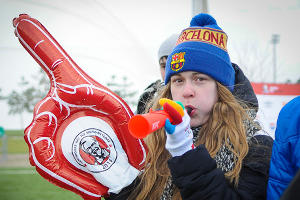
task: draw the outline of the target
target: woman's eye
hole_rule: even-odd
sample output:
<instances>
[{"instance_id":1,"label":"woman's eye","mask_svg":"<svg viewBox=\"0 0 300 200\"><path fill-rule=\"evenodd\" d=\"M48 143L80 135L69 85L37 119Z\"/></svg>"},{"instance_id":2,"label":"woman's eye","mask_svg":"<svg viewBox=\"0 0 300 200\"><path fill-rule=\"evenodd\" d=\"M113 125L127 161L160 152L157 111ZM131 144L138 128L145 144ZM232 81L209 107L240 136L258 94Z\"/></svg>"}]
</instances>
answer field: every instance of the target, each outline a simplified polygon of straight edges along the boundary
<instances>
[{"instance_id":1,"label":"woman's eye","mask_svg":"<svg viewBox=\"0 0 300 200\"><path fill-rule=\"evenodd\" d=\"M207 80L203 77L197 77L196 80L198 81L202 81Z\"/></svg>"},{"instance_id":2,"label":"woman's eye","mask_svg":"<svg viewBox=\"0 0 300 200\"><path fill-rule=\"evenodd\" d=\"M177 79L173 79L172 82L175 83L181 83L182 81L182 79L178 78Z\"/></svg>"}]
</instances>

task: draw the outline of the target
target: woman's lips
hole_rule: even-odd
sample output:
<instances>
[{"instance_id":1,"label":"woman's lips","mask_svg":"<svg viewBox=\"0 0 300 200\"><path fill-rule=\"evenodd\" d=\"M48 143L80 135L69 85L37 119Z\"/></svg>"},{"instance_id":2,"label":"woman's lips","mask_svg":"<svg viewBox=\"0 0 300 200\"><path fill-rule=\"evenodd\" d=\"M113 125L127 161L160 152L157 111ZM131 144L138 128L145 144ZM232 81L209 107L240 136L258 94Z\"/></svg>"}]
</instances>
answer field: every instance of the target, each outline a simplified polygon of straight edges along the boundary
<instances>
[{"instance_id":1,"label":"woman's lips","mask_svg":"<svg viewBox=\"0 0 300 200\"><path fill-rule=\"evenodd\" d=\"M193 116L196 110L195 111L196 108L194 106L190 105L186 105L185 107L187 111L187 112L191 118Z\"/></svg>"}]
</instances>

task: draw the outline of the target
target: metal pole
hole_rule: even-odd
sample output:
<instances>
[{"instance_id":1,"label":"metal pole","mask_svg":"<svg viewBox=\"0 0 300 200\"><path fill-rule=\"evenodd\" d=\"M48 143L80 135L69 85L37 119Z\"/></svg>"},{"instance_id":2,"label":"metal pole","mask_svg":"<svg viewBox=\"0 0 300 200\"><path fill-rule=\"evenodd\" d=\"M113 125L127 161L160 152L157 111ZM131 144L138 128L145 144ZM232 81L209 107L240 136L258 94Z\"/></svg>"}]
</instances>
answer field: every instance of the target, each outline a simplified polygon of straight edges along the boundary
<instances>
[{"instance_id":1,"label":"metal pole","mask_svg":"<svg viewBox=\"0 0 300 200\"><path fill-rule=\"evenodd\" d=\"M207 0L192 0L192 17L200 13L208 13L208 5Z\"/></svg>"},{"instance_id":2,"label":"metal pole","mask_svg":"<svg viewBox=\"0 0 300 200\"><path fill-rule=\"evenodd\" d=\"M8 144L7 146L7 136L4 132L3 135L0 136L0 140L2 140L2 149L1 147L0 151L2 155L2 157L0 157L0 162L3 162L7 160L7 152L8 154L7 148Z\"/></svg>"},{"instance_id":3,"label":"metal pole","mask_svg":"<svg viewBox=\"0 0 300 200\"><path fill-rule=\"evenodd\" d=\"M8 153L7 149L8 145L7 146L8 139L7 141L7 136L5 133L2 138L3 144L2 143L3 147L2 151L3 159L5 162L7 159L7 153Z\"/></svg>"},{"instance_id":4,"label":"metal pole","mask_svg":"<svg viewBox=\"0 0 300 200\"><path fill-rule=\"evenodd\" d=\"M277 69L276 63L277 65L276 60L276 44L280 43L279 42L279 36L278 34L274 34L273 33L271 42L273 45L273 82L275 83L277 82L276 77L277 79L277 71L276 67Z\"/></svg>"}]
</instances>

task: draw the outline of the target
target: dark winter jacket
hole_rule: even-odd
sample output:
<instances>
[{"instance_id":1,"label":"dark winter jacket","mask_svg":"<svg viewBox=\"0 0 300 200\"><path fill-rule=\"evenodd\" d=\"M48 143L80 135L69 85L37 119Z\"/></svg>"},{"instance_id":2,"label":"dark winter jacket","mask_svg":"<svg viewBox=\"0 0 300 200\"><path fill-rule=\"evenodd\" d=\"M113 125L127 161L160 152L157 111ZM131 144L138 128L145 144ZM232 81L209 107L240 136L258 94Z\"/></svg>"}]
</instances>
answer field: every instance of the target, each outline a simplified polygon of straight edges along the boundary
<instances>
[{"instance_id":1,"label":"dark winter jacket","mask_svg":"<svg viewBox=\"0 0 300 200\"><path fill-rule=\"evenodd\" d=\"M252 138L249 144L249 151L243 162L238 185L236 188L226 180L224 174L221 169L217 168L215 160L211 158L206 148L202 145L193 150L187 152L183 155L178 157L174 157L168 161L169 166L175 184L180 190L181 195L183 200L190 200L213 199L220 200L251 199L253 200L266 199L266 193L268 177L269 161L271 154L271 149L273 141L271 137L264 135L259 135Z\"/></svg>"},{"instance_id":2,"label":"dark winter jacket","mask_svg":"<svg viewBox=\"0 0 300 200\"><path fill-rule=\"evenodd\" d=\"M136 109L136 114L143 114L145 112L147 104L151 101L158 91L159 89L163 87L163 82L162 82L159 80L156 81L152 83L145 89L143 93L140 97L138 101L137 110Z\"/></svg>"},{"instance_id":3,"label":"dark winter jacket","mask_svg":"<svg viewBox=\"0 0 300 200\"><path fill-rule=\"evenodd\" d=\"M258 101L253 89L253 88L250 82L238 65L234 63L232 63L232 65L235 71L235 85L234 90L232 93L237 99L242 101L250 108L252 108L258 111Z\"/></svg>"}]
</instances>

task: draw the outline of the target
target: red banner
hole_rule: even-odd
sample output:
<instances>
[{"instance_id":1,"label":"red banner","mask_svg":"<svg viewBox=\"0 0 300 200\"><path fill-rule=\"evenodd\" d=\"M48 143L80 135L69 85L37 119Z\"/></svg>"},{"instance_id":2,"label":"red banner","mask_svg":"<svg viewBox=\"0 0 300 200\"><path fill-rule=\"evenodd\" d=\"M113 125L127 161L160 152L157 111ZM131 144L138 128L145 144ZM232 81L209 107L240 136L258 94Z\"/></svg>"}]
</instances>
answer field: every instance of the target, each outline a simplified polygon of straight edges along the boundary
<instances>
[{"instance_id":1,"label":"red banner","mask_svg":"<svg viewBox=\"0 0 300 200\"><path fill-rule=\"evenodd\" d=\"M283 95L296 96L300 95L300 84L283 84L265 83L253 83L252 81L251 85L252 84L254 91L257 95Z\"/></svg>"}]
</instances>

